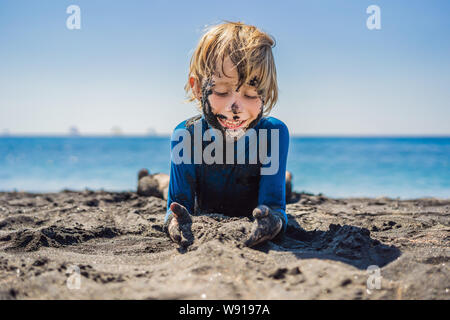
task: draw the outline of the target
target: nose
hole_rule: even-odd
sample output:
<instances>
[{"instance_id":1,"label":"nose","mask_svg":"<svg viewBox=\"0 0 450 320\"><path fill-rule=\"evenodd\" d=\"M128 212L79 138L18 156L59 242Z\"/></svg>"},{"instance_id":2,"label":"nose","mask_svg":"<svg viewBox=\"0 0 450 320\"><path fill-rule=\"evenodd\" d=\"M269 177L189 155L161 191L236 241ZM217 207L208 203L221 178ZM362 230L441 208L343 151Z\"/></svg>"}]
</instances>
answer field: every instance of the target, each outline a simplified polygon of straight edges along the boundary
<instances>
[{"instance_id":1,"label":"nose","mask_svg":"<svg viewBox=\"0 0 450 320\"><path fill-rule=\"evenodd\" d=\"M226 108L226 111L231 112L234 114L237 114L242 112L241 102L240 101L234 100L230 106L229 104Z\"/></svg>"},{"instance_id":2,"label":"nose","mask_svg":"<svg viewBox=\"0 0 450 320\"><path fill-rule=\"evenodd\" d=\"M239 114L243 112L242 102L240 98L240 94L237 92L235 92L234 96L231 103L226 106L225 111L232 113L232 116L233 120L238 120L239 118ZM228 116L228 118L232 118L230 117Z\"/></svg>"}]
</instances>

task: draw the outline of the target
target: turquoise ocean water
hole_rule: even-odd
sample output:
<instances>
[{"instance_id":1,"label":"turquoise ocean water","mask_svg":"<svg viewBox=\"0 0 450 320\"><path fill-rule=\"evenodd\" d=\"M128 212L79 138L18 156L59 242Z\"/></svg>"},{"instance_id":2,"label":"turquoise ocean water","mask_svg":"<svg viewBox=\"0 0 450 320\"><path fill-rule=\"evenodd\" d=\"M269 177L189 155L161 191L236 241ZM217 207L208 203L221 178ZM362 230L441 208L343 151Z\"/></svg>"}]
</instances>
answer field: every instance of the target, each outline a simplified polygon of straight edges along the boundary
<instances>
[{"instance_id":1,"label":"turquoise ocean water","mask_svg":"<svg viewBox=\"0 0 450 320\"><path fill-rule=\"evenodd\" d=\"M429 137L401 138L377 137L359 138L337 137L291 137L288 161L288 170L294 174L294 190L323 194L334 197L385 196L402 198L429 197L450 198L450 137ZM10 191L51 192L66 189L81 190L86 189L116 191L135 190L138 170L147 167L152 173L159 172L169 173L170 155L170 137L0 137L0 191Z\"/></svg>"}]
</instances>

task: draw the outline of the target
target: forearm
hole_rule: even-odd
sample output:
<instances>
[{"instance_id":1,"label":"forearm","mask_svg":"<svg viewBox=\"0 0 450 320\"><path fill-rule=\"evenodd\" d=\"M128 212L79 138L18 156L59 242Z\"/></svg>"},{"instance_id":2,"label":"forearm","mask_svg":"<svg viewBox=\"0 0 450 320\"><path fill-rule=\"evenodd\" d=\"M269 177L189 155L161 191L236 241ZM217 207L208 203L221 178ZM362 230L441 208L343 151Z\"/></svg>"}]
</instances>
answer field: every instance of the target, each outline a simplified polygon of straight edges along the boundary
<instances>
[{"instance_id":1,"label":"forearm","mask_svg":"<svg viewBox=\"0 0 450 320\"><path fill-rule=\"evenodd\" d=\"M195 167L192 160L184 162L179 159L180 154L178 149L179 145L183 146L182 153L186 152L192 145L189 134L187 132L183 122L175 128L175 129L171 139L171 158L169 182L167 200L167 209L164 221L164 225L168 225L173 214L170 208L171 204L175 202L186 208L189 213L193 213L196 176ZM179 138L183 138L180 143ZM187 137L183 135L187 133ZM190 153L192 155L192 149Z\"/></svg>"},{"instance_id":2,"label":"forearm","mask_svg":"<svg viewBox=\"0 0 450 320\"><path fill-rule=\"evenodd\" d=\"M259 192L258 197L258 203L268 206L273 214L281 219L282 223L282 233L286 231L288 221L286 211L286 171L287 159L289 144L289 133L287 127L284 125L279 125L274 129L279 129L279 163L278 170L275 174L267 175L261 175ZM275 143L274 147L276 147Z\"/></svg>"}]
</instances>

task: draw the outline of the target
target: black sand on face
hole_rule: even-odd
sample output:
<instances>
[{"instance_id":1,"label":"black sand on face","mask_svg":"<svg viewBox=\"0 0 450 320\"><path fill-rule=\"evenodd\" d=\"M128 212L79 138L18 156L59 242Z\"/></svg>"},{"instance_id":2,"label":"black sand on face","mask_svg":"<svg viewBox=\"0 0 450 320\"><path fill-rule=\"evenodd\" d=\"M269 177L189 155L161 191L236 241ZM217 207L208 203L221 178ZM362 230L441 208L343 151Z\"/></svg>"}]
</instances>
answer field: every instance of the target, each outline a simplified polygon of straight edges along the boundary
<instances>
[{"instance_id":1,"label":"black sand on face","mask_svg":"<svg viewBox=\"0 0 450 320\"><path fill-rule=\"evenodd\" d=\"M450 200L424 199L402 201L385 198L371 199L332 199L319 195L294 194L292 201L287 207L289 222L285 236L253 248L242 246L253 225L249 218L229 217L218 214L194 216L190 228L193 238L192 244L186 248L180 247L171 242L162 229L167 201L153 196L140 196L131 192L118 193L86 190L82 192L66 191L52 194L0 193L0 299L143 299L147 298L170 299L436 299L449 299L449 230ZM368 288L369 273L366 269L371 266L378 266L380 277L380 288ZM75 289L68 286L74 275L74 269L79 271L80 287Z\"/></svg>"}]
</instances>

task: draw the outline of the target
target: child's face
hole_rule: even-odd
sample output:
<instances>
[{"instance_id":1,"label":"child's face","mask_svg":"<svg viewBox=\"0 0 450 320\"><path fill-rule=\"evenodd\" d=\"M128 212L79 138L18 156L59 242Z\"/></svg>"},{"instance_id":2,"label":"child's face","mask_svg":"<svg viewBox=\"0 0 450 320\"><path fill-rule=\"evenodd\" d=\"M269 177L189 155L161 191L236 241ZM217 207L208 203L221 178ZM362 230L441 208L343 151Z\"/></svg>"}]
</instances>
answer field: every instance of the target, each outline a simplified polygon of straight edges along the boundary
<instances>
[{"instance_id":1,"label":"child's face","mask_svg":"<svg viewBox=\"0 0 450 320\"><path fill-rule=\"evenodd\" d=\"M210 125L222 131L225 135L228 141L238 139L245 134L245 131L256 125L262 115L263 101L256 89L256 77L251 77L252 80L248 83L244 84L238 88L237 85L239 79L237 70L234 66L229 57L224 59L223 67L224 75L222 72L205 81L199 93L202 101L202 108L206 119ZM222 71L221 65L216 69Z\"/></svg>"}]
</instances>

